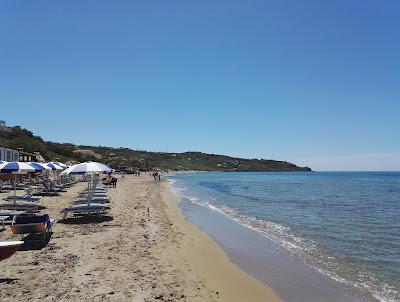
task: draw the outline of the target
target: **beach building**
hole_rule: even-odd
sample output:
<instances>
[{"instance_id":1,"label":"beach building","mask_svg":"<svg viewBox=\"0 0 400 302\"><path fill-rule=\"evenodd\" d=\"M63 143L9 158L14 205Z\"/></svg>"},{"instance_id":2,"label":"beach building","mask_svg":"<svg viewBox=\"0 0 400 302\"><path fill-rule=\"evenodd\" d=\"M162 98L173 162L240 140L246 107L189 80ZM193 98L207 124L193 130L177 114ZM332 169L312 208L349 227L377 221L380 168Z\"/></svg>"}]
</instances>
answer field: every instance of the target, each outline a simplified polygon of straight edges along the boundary
<instances>
[{"instance_id":1,"label":"beach building","mask_svg":"<svg viewBox=\"0 0 400 302\"><path fill-rule=\"evenodd\" d=\"M14 161L29 162L45 162L45 160L42 155L38 152L27 152L22 150L24 149L20 148L16 149L5 146L0 146L0 160L2 161L6 161L10 162Z\"/></svg>"},{"instance_id":2,"label":"beach building","mask_svg":"<svg viewBox=\"0 0 400 302\"><path fill-rule=\"evenodd\" d=\"M0 146L0 160L2 161L6 161L10 162L14 161L18 161L20 157L20 151L16 149L8 148L10 147Z\"/></svg>"},{"instance_id":3,"label":"beach building","mask_svg":"<svg viewBox=\"0 0 400 302\"><path fill-rule=\"evenodd\" d=\"M27 152L20 149L19 152L19 161L24 162L45 162L45 160L41 155L39 152Z\"/></svg>"}]
</instances>

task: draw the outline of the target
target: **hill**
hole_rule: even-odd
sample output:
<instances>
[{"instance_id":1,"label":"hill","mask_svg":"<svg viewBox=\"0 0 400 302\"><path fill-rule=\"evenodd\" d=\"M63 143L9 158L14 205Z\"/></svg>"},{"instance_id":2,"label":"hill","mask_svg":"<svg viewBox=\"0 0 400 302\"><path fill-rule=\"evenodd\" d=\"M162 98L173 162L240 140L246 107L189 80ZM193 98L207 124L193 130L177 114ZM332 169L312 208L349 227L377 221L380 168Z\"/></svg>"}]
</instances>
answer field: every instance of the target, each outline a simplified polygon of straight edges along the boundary
<instances>
[{"instance_id":1,"label":"hill","mask_svg":"<svg viewBox=\"0 0 400 302\"><path fill-rule=\"evenodd\" d=\"M299 167L291 163L284 161L280 161L260 159L248 159L212 154L207 154L199 152L170 153L158 152L151 152L126 148L118 148L98 146L78 146L73 144L52 142L43 140L40 136L36 136L30 131L19 126L9 127L2 126L0 129L0 145L16 148L23 148L23 150L30 152L39 152L47 160L57 159L64 162L72 161L81 162L90 160L104 162L114 168L121 168L147 170L158 168L179 171L191 170L208 171L273 172L281 172L312 171L307 167Z\"/></svg>"}]
</instances>

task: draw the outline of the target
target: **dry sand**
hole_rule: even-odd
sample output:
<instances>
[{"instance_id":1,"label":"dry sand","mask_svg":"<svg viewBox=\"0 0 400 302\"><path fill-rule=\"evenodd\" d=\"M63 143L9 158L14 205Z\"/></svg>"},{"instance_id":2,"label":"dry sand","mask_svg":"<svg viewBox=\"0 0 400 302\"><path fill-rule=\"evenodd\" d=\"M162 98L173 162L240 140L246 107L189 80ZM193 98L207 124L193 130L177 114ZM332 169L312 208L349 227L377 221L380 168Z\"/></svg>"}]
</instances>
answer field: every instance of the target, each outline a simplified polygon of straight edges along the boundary
<instances>
[{"instance_id":1,"label":"dry sand","mask_svg":"<svg viewBox=\"0 0 400 302\"><path fill-rule=\"evenodd\" d=\"M232 263L219 246L195 226L186 221L177 206L179 199L172 193L166 181L155 182L147 175L141 177L131 176L119 177L117 188L109 188L111 210L105 218L100 220L72 219L63 221L60 210L73 202L79 192L85 188L85 183L79 183L57 197L43 197L42 204L47 207L44 211L57 221L53 228L54 233L49 243L41 250L20 251L10 258L1 262L0 283L0 301L196 301L281 301L272 289L242 271ZM0 233L0 240L19 239L7 229ZM10 192L0 196L5 198Z\"/></svg>"}]
</instances>

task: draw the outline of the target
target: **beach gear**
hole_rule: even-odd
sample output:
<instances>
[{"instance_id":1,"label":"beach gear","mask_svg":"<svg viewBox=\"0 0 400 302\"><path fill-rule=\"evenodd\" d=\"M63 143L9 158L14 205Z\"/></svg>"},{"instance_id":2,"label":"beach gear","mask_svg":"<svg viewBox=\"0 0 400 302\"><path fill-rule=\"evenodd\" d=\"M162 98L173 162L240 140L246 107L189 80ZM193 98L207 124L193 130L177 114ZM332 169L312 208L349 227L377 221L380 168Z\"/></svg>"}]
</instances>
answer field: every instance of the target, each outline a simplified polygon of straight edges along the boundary
<instances>
[{"instance_id":1,"label":"beach gear","mask_svg":"<svg viewBox=\"0 0 400 302\"><path fill-rule=\"evenodd\" d=\"M14 216L14 218L11 227L10 225L11 231L15 234L43 234L43 240L45 240L48 233L52 232L52 227L54 220L51 220L48 214L42 215L24 215Z\"/></svg>"},{"instance_id":2,"label":"beach gear","mask_svg":"<svg viewBox=\"0 0 400 302\"><path fill-rule=\"evenodd\" d=\"M51 161L53 162L49 162L49 164L54 164L64 169L64 170L68 168L68 166L63 163L55 161Z\"/></svg>"},{"instance_id":3,"label":"beach gear","mask_svg":"<svg viewBox=\"0 0 400 302\"><path fill-rule=\"evenodd\" d=\"M75 165L74 165L68 168L61 173L61 175L65 175L72 174L72 175L76 174L97 173L111 173L112 169L108 166L104 164L97 162L84 162L86 163L82 163Z\"/></svg>"},{"instance_id":4,"label":"beach gear","mask_svg":"<svg viewBox=\"0 0 400 302\"><path fill-rule=\"evenodd\" d=\"M50 162L46 164L45 165L49 167L53 170L57 171L61 171L65 170L65 169L56 163L54 162Z\"/></svg>"},{"instance_id":5,"label":"beach gear","mask_svg":"<svg viewBox=\"0 0 400 302\"><path fill-rule=\"evenodd\" d=\"M16 191L17 187L16 178L16 174L31 173L38 171L29 163L23 162L5 162L7 163L0 164L0 173L10 173L14 175L14 203L16 203L17 198Z\"/></svg>"},{"instance_id":6,"label":"beach gear","mask_svg":"<svg viewBox=\"0 0 400 302\"><path fill-rule=\"evenodd\" d=\"M18 251L21 246L22 246L24 242L22 241L8 241L4 242L0 242L0 261L1 261L8 258L13 255L16 251Z\"/></svg>"},{"instance_id":7,"label":"beach gear","mask_svg":"<svg viewBox=\"0 0 400 302\"><path fill-rule=\"evenodd\" d=\"M105 214L110 207L104 205L108 200L107 196L104 193L106 189L104 185L99 182L99 177L96 175L99 173L111 173L112 169L106 165L98 162L85 162L70 167L61 173L61 175L67 175L84 174L88 173L86 178L87 182L87 189L83 192L82 197L84 197L76 202L78 203L72 206L61 211L64 215L64 219L68 214L78 215L85 214L96 214L98 215ZM92 203L98 200L102 203Z\"/></svg>"},{"instance_id":8,"label":"beach gear","mask_svg":"<svg viewBox=\"0 0 400 302\"><path fill-rule=\"evenodd\" d=\"M85 204L80 204L72 205L71 207L63 209L61 212L64 214L64 219L69 214L76 215L89 214L95 214L97 215L106 214L110 207L102 204L94 203L89 204L83 203Z\"/></svg>"}]
</instances>

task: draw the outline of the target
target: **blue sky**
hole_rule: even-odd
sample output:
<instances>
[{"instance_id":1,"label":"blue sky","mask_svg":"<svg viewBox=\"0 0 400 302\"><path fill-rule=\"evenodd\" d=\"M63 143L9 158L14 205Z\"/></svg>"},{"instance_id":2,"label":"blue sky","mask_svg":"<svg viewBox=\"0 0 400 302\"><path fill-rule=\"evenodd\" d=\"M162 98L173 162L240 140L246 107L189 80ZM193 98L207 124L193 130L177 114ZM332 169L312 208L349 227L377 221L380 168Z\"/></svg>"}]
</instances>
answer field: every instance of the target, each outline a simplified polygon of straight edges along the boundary
<instances>
[{"instance_id":1,"label":"blue sky","mask_svg":"<svg viewBox=\"0 0 400 302\"><path fill-rule=\"evenodd\" d=\"M0 1L0 119L5 119L9 125L19 124L50 140L83 144L120 146L157 151L178 152L192 150L238 156L287 160L319 170L400 170L400 1L322 1L266 1L53 1L11 1Z\"/></svg>"}]
</instances>

